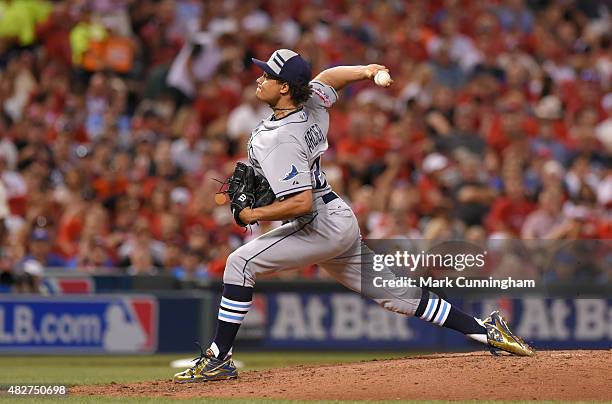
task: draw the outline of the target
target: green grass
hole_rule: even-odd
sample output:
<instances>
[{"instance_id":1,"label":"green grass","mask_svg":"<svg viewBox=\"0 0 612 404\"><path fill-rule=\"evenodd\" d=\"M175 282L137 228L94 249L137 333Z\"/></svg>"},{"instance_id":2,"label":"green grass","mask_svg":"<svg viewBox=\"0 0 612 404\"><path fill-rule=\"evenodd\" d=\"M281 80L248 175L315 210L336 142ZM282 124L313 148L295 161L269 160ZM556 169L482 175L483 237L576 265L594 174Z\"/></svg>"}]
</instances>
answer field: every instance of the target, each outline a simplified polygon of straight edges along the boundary
<instances>
[{"instance_id":1,"label":"green grass","mask_svg":"<svg viewBox=\"0 0 612 404\"><path fill-rule=\"evenodd\" d=\"M76 356L72 357L32 356L10 356L0 357L0 385L57 384L73 385L80 384L103 384L113 382L122 383L158 379L169 379L177 370L170 368L169 364L173 360L188 357L184 354L147 356ZM325 353L321 352L282 352L278 353L242 353L235 358L244 362L245 366L244 370L251 370L307 364L344 363L375 359L383 359L406 356L405 354L372 352ZM121 398L120 403L138 404L153 403L174 403L183 404L192 403L205 404L228 403L249 403L258 404L291 402L287 400L261 399L205 399L129 398ZM0 403L34 404L67 403L90 403L94 404L119 402L118 398L81 396L77 397L0 397ZM290 401L294 403L349 403L352 401ZM498 401L464 401L459 403L507 403ZM442 401L410 401L410 403L445 403ZM373 401L367 403L395 403L399 401Z\"/></svg>"},{"instance_id":2,"label":"green grass","mask_svg":"<svg viewBox=\"0 0 612 404\"><path fill-rule=\"evenodd\" d=\"M188 357L184 354L163 354L165 355L141 356L10 356L0 357L0 385L59 384L71 385L86 384L104 384L112 382L123 383L159 379L168 379L179 370L170 368L170 361ZM404 356L391 353L361 352L332 353L316 352L279 352L275 353L242 353L235 358L245 363L244 371L307 364L344 363L375 359L383 359ZM76 397L31 397L0 397L0 403L45 404L56 403L118 403L117 398L80 396ZM138 404L151 403L178 403L182 404L193 403L204 404L225 403L254 403L261 404L271 402L281 403L287 400L254 399L197 399L179 400L163 398L121 398L121 402Z\"/></svg>"},{"instance_id":3,"label":"green grass","mask_svg":"<svg viewBox=\"0 0 612 404\"><path fill-rule=\"evenodd\" d=\"M189 357L183 354L148 356L89 356L85 357L19 356L0 357L0 384L103 384L113 382L130 382L169 378L176 372L183 370L169 368L172 360ZM307 364L353 362L374 359L383 359L401 356L397 354L364 352L330 353L316 352L312 353L300 352L281 352L279 353L242 353L235 358L245 363L245 370L251 370Z\"/></svg>"}]
</instances>

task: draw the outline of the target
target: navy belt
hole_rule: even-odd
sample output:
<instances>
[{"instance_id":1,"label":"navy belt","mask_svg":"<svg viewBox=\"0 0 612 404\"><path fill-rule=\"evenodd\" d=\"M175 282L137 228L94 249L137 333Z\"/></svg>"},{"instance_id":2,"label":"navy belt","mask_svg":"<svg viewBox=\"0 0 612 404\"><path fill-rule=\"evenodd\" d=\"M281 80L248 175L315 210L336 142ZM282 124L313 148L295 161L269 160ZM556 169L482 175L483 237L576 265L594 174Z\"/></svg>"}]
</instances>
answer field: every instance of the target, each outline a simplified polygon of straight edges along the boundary
<instances>
[{"instance_id":1,"label":"navy belt","mask_svg":"<svg viewBox=\"0 0 612 404\"><path fill-rule=\"evenodd\" d=\"M339 198L337 194L336 193L332 191L322 196L322 199L325 204L327 204L332 201L338 198Z\"/></svg>"}]
</instances>

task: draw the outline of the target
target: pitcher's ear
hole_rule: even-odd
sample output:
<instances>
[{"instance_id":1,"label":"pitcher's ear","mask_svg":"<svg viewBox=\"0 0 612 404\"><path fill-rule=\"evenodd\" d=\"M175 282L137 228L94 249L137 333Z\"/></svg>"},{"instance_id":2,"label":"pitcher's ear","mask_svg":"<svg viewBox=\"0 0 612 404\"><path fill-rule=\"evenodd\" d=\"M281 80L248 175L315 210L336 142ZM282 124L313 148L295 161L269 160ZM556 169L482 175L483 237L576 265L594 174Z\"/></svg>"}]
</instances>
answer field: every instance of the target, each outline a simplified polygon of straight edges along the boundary
<instances>
[{"instance_id":1,"label":"pitcher's ear","mask_svg":"<svg viewBox=\"0 0 612 404\"><path fill-rule=\"evenodd\" d=\"M281 95L285 95L290 94L290 86L287 82L283 82L285 83L282 83L280 91Z\"/></svg>"}]
</instances>

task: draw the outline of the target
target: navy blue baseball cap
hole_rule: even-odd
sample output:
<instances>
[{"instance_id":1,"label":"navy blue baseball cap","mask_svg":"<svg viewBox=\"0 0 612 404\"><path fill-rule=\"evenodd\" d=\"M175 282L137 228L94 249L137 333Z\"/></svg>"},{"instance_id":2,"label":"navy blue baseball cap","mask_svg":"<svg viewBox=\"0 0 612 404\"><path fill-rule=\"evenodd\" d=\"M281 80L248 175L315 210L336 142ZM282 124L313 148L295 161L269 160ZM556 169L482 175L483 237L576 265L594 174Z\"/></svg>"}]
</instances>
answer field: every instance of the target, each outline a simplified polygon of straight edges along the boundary
<instances>
[{"instance_id":1,"label":"navy blue baseball cap","mask_svg":"<svg viewBox=\"0 0 612 404\"><path fill-rule=\"evenodd\" d=\"M253 63L270 75L278 77L291 84L305 84L309 82L311 78L311 65L297 53L291 50L285 49L279 49L272 54L267 62L258 59L252 58Z\"/></svg>"}]
</instances>

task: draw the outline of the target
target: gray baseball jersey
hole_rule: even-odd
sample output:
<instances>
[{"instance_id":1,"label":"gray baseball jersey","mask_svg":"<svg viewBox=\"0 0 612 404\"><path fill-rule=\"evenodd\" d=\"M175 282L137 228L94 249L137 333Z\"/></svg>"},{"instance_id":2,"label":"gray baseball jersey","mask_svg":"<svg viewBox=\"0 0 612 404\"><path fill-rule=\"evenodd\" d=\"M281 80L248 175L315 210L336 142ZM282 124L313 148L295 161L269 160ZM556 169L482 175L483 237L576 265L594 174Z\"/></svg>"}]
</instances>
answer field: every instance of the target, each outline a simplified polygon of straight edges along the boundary
<instances>
[{"instance_id":1,"label":"gray baseball jersey","mask_svg":"<svg viewBox=\"0 0 612 404\"><path fill-rule=\"evenodd\" d=\"M373 297L372 293L362 289L362 277L372 277L372 273L362 274L361 262L372 252L362 243L357 219L348 204L331 191L321 167L321 156L328 147L327 136L329 125L328 109L337 101L337 93L332 87L317 81L311 81L312 96L302 108L278 120L268 119L260 123L252 133L248 147L248 160L258 174L265 176L278 198L309 189L313 189L313 209L311 213L294 219L238 248L228 258L224 274L224 283L253 287L257 274L302 267L318 264L338 281L354 291ZM374 300L387 309L413 316L421 299L421 289L388 288L382 293L377 293Z\"/></svg>"},{"instance_id":2,"label":"gray baseball jersey","mask_svg":"<svg viewBox=\"0 0 612 404\"><path fill-rule=\"evenodd\" d=\"M253 131L248 144L248 154L249 162L258 174L265 176L278 198L308 189L312 189L315 196L331 191L321 167L321 157L328 147L327 135L329 127L329 115L327 109L331 107L338 97L336 91L331 87L317 81L312 81L311 86L313 93L308 102L300 109L278 120L273 120L273 115L259 124Z\"/></svg>"}]
</instances>

